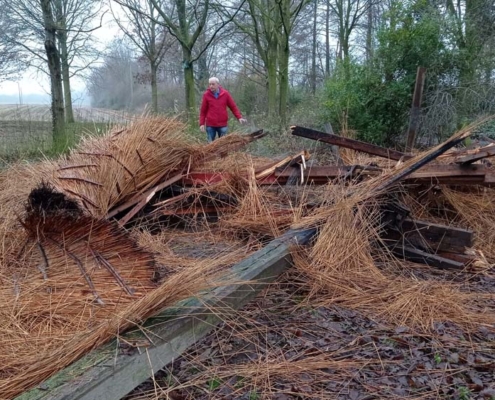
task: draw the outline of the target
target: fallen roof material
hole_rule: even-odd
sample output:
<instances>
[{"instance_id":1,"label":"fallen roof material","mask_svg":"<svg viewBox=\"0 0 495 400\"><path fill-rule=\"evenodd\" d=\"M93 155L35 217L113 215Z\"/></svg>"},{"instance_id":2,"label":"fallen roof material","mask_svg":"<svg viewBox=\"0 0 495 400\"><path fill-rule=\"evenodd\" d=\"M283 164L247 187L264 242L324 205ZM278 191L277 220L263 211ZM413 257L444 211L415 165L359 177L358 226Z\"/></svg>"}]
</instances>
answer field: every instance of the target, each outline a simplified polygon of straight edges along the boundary
<instances>
[{"instance_id":1,"label":"fallen roof material","mask_svg":"<svg viewBox=\"0 0 495 400\"><path fill-rule=\"evenodd\" d=\"M315 234L315 229L290 231L270 243L265 247L234 266L226 274L226 286L221 286L202 296L200 301L196 296L181 302L163 313L154 317L144 327L121 337L121 342L131 344L133 350L130 354L123 351L116 340L98 349L94 350L65 370L60 372L37 387L17 397L16 400L101 400L120 399L163 367L176 358L191 345L202 338L215 327L222 317L232 313L245 304L288 268L291 264L290 250L292 246L307 244Z\"/></svg>"},{"instance_id":2,"label":"fallen roof material","mask_svg":"<svg viewBox=\"0 0 495 400\"><path fill-rule=\"evenodd\" d=\"M88 398L108 397L107 386L109 382L119 391L127 392L145 379L155 370L182 351L216 323L221 312L215 307L227 304L226 312L241 303L250 295L254 295L252 287L261 287L253 280L265 278L267 272L272 278L289 265L288 255L290 244L294 244L294 236L299 244L307 242L329 219L324 207L333 205L330 199L316 215L303 215L296 226L304 231L290 232L289 236L277 239L258 252L255 259L250 258L234 267L228 285L203 297L212 303L200 304L196 302L176 305L181 308L175 318L184 317L188 324L189 333L185 335L183 324L176 332L179 336L167 336L175 326L165 325L167 329L156 333L163 340L148 346L143 354L136 355L134 368L132 360L128 363L125 357L119 357L118 364L112 364L114 354L98 353L107 361L99 364L103 366L82 377L81 389L77 389L78 396L71 392L70 384L61 387L60 397L52 397L52 388L63 373L33 393L40 396L35 398ZM147 212L145 208L156 194L157 201L163 203L174 198L164 199L159 197L164 191L170 189L171 179L176 183L199 186L198 193L202 190L201 186L208 190L208 185L223 184L236 175L227 169L219 172L211 172L206 170L201 162L195 164L196 172L191 162L191 154L199 154L202 162L209 154L218 157L227 151L225 145L234 146L248 142L244 137L232 137L232 143L227 142L231 139L227 137L206 146L208 151L203 148L183 146L181 154L165 173L155 166L148 165L140 153L132 152L126 155L131 157L136 169L131 169L116 156L109 157L106 153L92 154L88 157L97 157L97 161L84 164L78 157L72 166L66 164L58 167L63 171L72 171L69 179L59 174L58 179L59 189L67 185L66 192L74 195L83 211L99 215L106 222L110 214L123 224L138 220L138 216L146 216ZM374 167L359 168L355 166L336 169L337 178L346 178L340 181L345 188L348 180L354 177L370 178L360 196L353 196L360 187L356 185L347 192L344 199L351 199L350 203L355 207L369 200L375 200L385 195L400 182L426 183L430 186L436 184L435 180L445 176L453 180L448 182L470 181L476 178L478 183L487 183L488 169L475 164L466 167L448 165L446 171L441 164L428 166L435 172L420 178L420 174L425 172L425 165L434 160L470 135L470 129L461 132L448 141L417 157L398 164L395 168L384 170ZM472 241L472 233L465 231L464 241L445 243L440 238L452 236L456 233L445 226L424 225L426 229L441 231L445 234L416 236L407 229L408 220L404 218L407 212L402 213L400 204L393 210L398 214L391 220L400 220L399 233L402 233L399 239L409 239L404 245L397 240L392 250L397 254L406 255L410 259L447 268L462 268L465 264L464 260L458 261L454 258L462 259L463 247ZM257 183L254 168L250 168L242 179L245 185L241 191L240 201L235 218L224 221L226 227L236 226L249 230L249 223L255 221L260 229L258 219L268 216L273 218L277 211L271 203L261 204L258 194L260 182L281 183L282 173L276 169L277 162L272 166L262 169ZM111 162L119 178L118 183L109 179L113 195L124 193L120 198L103 198L105 207L101 207L99 195L101 194L98 176L104 177L105 159ZM290 178L298 167L303 173L306 155L303 151L294 157L289 157L282 163L291 172L284 177ZM208 316L204 320L199 318L202 324L198 331L194 330L198 321L197 313L192 314L183 308L192 305L194 310ZM146 175L144 182L136 182L137 172L142 173L147 165L154 170L152 175ZM270 224L272 220L267 219L262 221L264 230L273 232L284 231L278 225L272 230ZM93 172L94 164L99 164L101 168L100 175L90 174L83 176L81 171L86 169ZM176 206L179 214L182 206L178 198L167 204ZM285 217L283 229L287 229L295 219ZM329 175L321 173L321 183L329 182ZM130 208L132 210L121 216L111 213L116 211L123 212ZM116 136L121 139L124 133L120 132L111 137L110 145ZM451 258L443 254L445 250L453 250ZM233 276L242 282L235 284L230 281ZM253 211L246 217L244 211L250 207ZM146 146L147 152L157 145L152 140L153 146ZM105 338L96 337L94 341L100 343ZM13 376L13 380L21 381L22 376ZM188 196L180 192L181 200L185 200ZM409 223L417 225L421 221L413 220ZM126 292L121 284L118 292ZM96 383L99 375L104 383ZM311 175L313 168L308 168L309 173L306 177ZM170 352L170 345L178 347ZM76 169L81 175L73 175ZM74 188L85 189L74 192ZM115 392L115 396L121 396L120 392ZM148 364L151 358L153 368ZM83 385L89 379L88 387ZM426 242L425 248L419 248ZM441 250L442 254L433 254ZM156 353L150 353L156 347ZM68 389L70 394L62 391ZM117 152L122 150L116 146ZM127 373L136 378L128 377ZM446 259L455 261L449 263ZM100 261L96 255L96 261Z\"/></svg>"}]
</instances>

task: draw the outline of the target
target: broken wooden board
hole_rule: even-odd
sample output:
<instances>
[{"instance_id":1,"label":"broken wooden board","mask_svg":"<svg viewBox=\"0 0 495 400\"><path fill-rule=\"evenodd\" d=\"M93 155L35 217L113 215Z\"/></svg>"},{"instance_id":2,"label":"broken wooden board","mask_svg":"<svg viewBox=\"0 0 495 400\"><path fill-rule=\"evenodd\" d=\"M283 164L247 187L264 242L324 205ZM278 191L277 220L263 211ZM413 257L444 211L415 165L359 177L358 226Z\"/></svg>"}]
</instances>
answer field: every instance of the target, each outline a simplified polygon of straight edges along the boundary
<instances>
[{"instance_id":1,"label":"broken wooden board","mask_svg":"<svg viewBox=\"0 0 495 400\"><path fill-rule=\"evenodd\" d=\"M394 160L405 160L411 158L412 155L364 142L336 135L298 126L292 126L291 129L293 135L311 139L343 147L373 155Z\"/></svg>"},{"instance_id":2,"label":"broken wooden board","mask_svg":"<svg viewBox=\"0 0 495 400\"><path fill-rule=\"evenodd\" d=\"M433 250L435 253L439 251L454 253L463 253L466 247L472 247L473 243L473 231L460 228L452 227L418 220L406 219L403 222L401 227L405 240L413 243L415 247L419 247Z\"/></svg>"},{"instance_id":3,"label":"broken wooden board","mask_svg":"<svg viewBox=\"0 0 495 400\"><path fill-rule=\"evenodd\" d=\"M495 182L495 172L483 165L477 164L464 166L458 165L427 165L403 178L402 181L408 184L436 184L459 185L477 185L492 186ZM318 184L325 184L340 178L352 179L372 177L380 174L380 169L376 167L368 167L353 168L353 166L316 166L308 168L305 172L305 179L307 183ZM292 172L288 170L278 171L258 183L267 185L277 183L284 184Z\"/></svg>"},{"instance_id":4,"label":"broken wooden board","mask_svg":"<svg viewBox=\"0 0 495 400\"><path fill-rule=\"evenodd\" d=\"M486 158L495 156L495 144L491 144L488 146L469 151L468 154L461 155L455 158L455 163L460 164L469 164Z\"/></svg>"},{"instance_id":5,"label":"broken wooden board","mask_svg":"<svg viewBox=\"0 0 495 400\"><path fill-rule=\"evenodd\" d=\"M146 322L146 336L139 330L122 335L124 343L144 343L143 347L138 346L133 353L122 354L116 341L93 351L72 365L41 384L37 387L17 397L17 400L103 400L120 399L180 355L190 346L201 339L219 323L222 317L231 314L244 305L291 265L290 248L294 245L302 245L308 243L315 234L317 229L290 231L229 269L225 276L225 284L202 296L188 299Z\"/></svg>"},{"instance_id":6,"label":"broken wooden board","mask_svg":"<svg viewBox=\"0 0 495 400\"><path fill-rule=\"evenodd\" d=\"M479 164L466 166L454 165L432 165L426 166L404 178L403 179L404 183L413 184L436 184L459 185L476 185L491 186L495 184L495 172L488 168ZM366 178L376 176L380 173L380 169L376 167L362 166L358 168L352 168L356 166L314 166L308 168L304 173L305 182L309 184L326 184L337 179L355 179ZM186 185L191 186L205 185L217 183L229 177L229 173L209 172L204 172L196 171L191 173L181 181ZM287 168L281 171L277 170L272 174L259 180L258 184L262 185L285 184L289 178L293 176L293 172L292 168Z\"/></svg>"},{"instance_id":7,"label":"broken wooden board","mask_svg":"<svg viewBox=\"0 0 495 400\"><path fill-rule=\"evenodd\" d=\"M465 268L465 263L460 262L433 254L408 246L403 246L398 244L396 245L390 245L389 247L393 254L400 258L413 262L423 264L442 269L453 269L457 270Z\"/></svg>"},{"instance_id":8,"label":"broken wooden board","mask_svg":"<svg viewBox=\"0 0 495 400\"><path fill-rule=\"evenodd\" d=\"M472 247L473 243L473 231L460 228L453 227L407 218L400 222L402 223L397 230L390 230L386 236L388 238L398 240L402 243L410 246L434 253L443 252L463 254L466 248Z\"/></svg>"}]
</instances>

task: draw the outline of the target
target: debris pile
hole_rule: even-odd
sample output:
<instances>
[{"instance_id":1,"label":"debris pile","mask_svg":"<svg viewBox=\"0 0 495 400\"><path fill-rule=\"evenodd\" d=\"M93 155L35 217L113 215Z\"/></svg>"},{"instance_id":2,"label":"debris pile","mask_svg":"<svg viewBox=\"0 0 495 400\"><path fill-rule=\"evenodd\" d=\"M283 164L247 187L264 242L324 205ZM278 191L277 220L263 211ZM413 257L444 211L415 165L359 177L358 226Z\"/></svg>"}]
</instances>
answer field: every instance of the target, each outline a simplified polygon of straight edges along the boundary
<instances>
[{"instance_id":1,"label":"debris pile","mask_svg":"<svg viewBox=\"0 0 495 400\"><path fill-rule=\"evenodd\" d=\"M248 135L232 134L206 145L188 139L185 126L173 119L144 118L127 127L117 128L100 137L90 137L61 160L13 166L0 176L0 205L3 215L0 230L3 245L0 252L2 324L0 392L10 398L35 385L125 329L184 298L212 287L225 269L289 229L317 228L318 234L312 246L293 250L295 263L311 284L311 301L322 304L333 303L384 317L396 324L407 324L427 331L435 321L450 320L467 329L495 323L495 315L487 305L493 294L468 293L456 284L417 279L406 274L410 262L456 271L489 271L495 259L495 225L493 193L494 171L486 159L495 154L492 145L471 149L456 148L483 120L462 130L447 141L426 152L414 155L300 127L292 127L292 133L372 155L364 165L317 165L306 150L277 160L258 159L240 151L249 143L265 136L261 130Z\"/></svg>"}]
</instances>

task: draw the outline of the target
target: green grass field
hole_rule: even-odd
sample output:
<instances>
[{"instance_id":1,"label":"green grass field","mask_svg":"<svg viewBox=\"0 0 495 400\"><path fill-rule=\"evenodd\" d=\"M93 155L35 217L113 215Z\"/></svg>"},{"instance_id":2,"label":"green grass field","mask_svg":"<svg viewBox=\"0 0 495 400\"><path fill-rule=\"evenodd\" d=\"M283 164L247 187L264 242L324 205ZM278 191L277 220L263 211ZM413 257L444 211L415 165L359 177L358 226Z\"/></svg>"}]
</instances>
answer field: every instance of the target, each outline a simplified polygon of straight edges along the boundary
<instances>
[{"instance_id":1,"label":"green grass field","mask_svg":"<svg viewBox=\"0 0 495 400\"><path fill-rule=\"evenodd\" d=\"M33 158L52 152L51 114L49 106L43 105L0 105L0 157L5 161L10 161L22 158ZM75 144L82 134L90 132L100 132L111 125L125 123L129 120L130 116L122 111L116 111L84 107L74 109L75 123L67 124L67 145Z\"/></svg>"}]
</instances>

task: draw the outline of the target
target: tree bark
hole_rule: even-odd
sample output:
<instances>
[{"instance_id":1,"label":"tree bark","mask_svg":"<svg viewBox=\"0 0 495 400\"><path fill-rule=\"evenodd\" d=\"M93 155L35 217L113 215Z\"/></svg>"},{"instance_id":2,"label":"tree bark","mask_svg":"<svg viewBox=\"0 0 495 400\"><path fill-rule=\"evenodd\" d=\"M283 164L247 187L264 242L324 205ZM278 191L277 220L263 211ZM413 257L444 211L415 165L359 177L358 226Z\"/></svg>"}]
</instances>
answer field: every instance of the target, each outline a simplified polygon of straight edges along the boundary
<instances>
[{"instance_id":1,"label":"tree bark","mask_svg":"<svg viewBox=\"0 0 495 400\"><path fill-rule=\"evenodd\" d=\"M268 107L268 114L272 116L276 114L277 108L277 67L276 63L277 59L276 57L272 58L270 58L266 64L267 74L267 85Z\"/></svg>"},{"instance_id":2,"label":"tree bark","mask_svg":"<svg viewBox=\"0 0 495 400\"><path fill-rule=\"evenodd\" d=\"M151 93L152 113L157 115L158 111L158 102L157 79L158 61L159 55L157 54L156 39L156 25L155 21L151 21L150 26L150 33L149 50L148 59L150 63L150 77ZM151 3L149 3L150 10L150 14L154 15L153 14L153 7ZM164 38L161 39L164 40Z\"/></svg>"},{"instance_id":3,"label":"tree bark","mask_svg":"<svg viewBox=\"0 0 495 400\"><path fill-rule=\"evenodd\" d=\"M325 19L325 26L326 30L325 35L325 44L326 48L325 61L325 68L326 76L329 77L330 75L330 3L329 5L330 0L327 0L326 14Z\"/></svg>"},{"instance_id":4,"label":"tree bark","mask_svg":"<svg viewBox=\"0 0 495 400\"><path fill-rule=\"evenodd\" d=\"M185 90L186 110L189 121L193 121L192 117L195 115L195 111L196 105L195 97L194 76L191 51L187 48L183 47L183 66L184 72Z\"/></svg>"},{"instance_id":5,"label":"tree bark","mask_svg":"<svg viewBox=\"0 0 495 400\"><path fill-rule=\"evenodd\" d=\"M373 58L373 40L372 42L373 34L373 5L370 1L370 3L367 14L367 19L366 42L366 59L368 64L370 64Z\"/></svg>"},{"instance_id":6,"label":"tree bark","mask_svg":"<svg viewBox=\"0 0 495 400\"><path fill-rule=\"evenodd\" d=\"M70 81L70 77L68 57L67 44L67 35L65 31L58 31L58 38L61 55L60 59L61 61L61 67L63 84L65 115L66 122L70 123L74 123L74 117L72 103Z\"/></svg>"},{"instance_id":7,"label":"tree bark","mask_svg":"<svg viewBox=\"0 0 495 400\"><path fill-rule=\"evenodd\" d=\"M153 63L151 63L150 68L151 72L150 70L151 77L150 77L152 105L152 113L157 115L158 111L158 100L157 79L157 66Z\"/></svg>"},{"instance_id":8,"label":"tree bark","mask_svg":"<svg viewBox=\"0 0 495 400\"><path fill-rule=\"evenodd\" d=\"M290 55L289 42L288 37L280 44L279 69L279 82L280 86L279 107L280 123L283 128L286 125L287 119L288 91L289 93L289 59Z\"/></svg>"},{"instance_id":9,"label":"tree bark","mask_svg":"<svg viewBox=\"0 0 495 400\"><path fill-rule=\"evenodd\" d=\"M316 1L314 2L313 17L313 21L312 44L312 54L311 77L311 91L314 96L316 92L316 59L317 37L317 18L318 2Z\"/></svg>"},{"instance_id":10,"label":"tree bark","mask_svg":"<svg viewBox=\"0 0 495 400\"><path fill-rule=\"evenodd\" d=\"M64 146L65 134L64 110L61 69L60 56L56 44L56 27L53 16L50 0L41 0L40 3L43 15L45 38L44 46L45 48L50 77L51 91L51 107L53 127L53 145L56 149Z\"/></svg>"}]
</instances>

